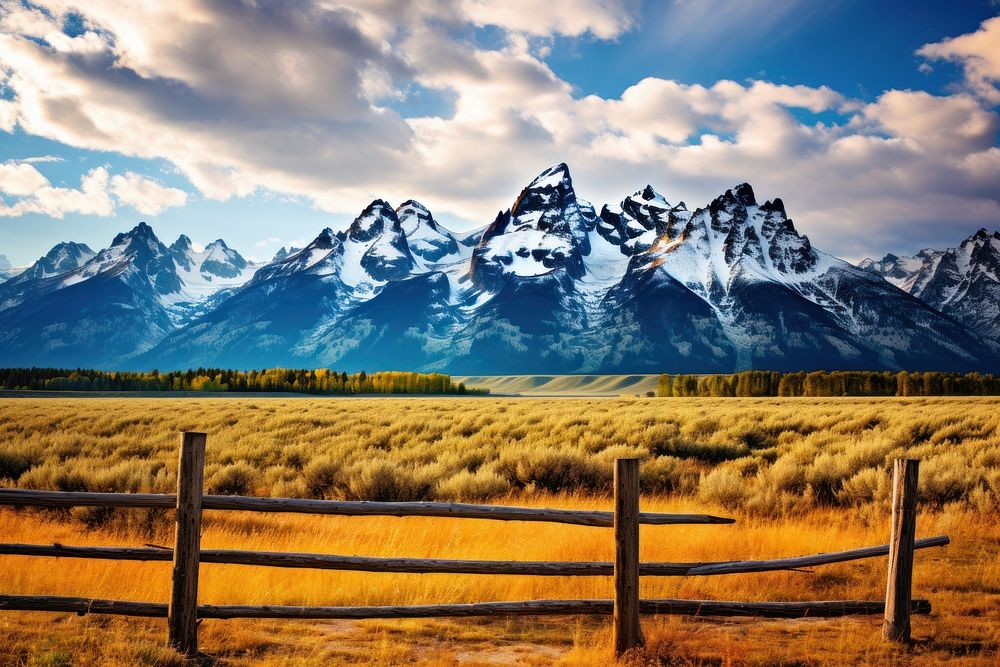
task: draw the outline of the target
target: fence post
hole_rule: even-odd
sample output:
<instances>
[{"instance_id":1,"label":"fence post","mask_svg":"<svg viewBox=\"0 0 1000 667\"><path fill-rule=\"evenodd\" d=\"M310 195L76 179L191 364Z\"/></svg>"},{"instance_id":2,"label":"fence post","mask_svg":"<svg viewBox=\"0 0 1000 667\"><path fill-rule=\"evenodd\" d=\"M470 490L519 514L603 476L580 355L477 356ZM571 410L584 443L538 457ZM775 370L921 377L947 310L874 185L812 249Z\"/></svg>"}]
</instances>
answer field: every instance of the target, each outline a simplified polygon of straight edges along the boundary
<instances>
[{"instance_id":1,"label":"fence post","mask_svg":"<svg viewBox=\"0 0 1000 667\"><path fill-rule=\"evenodd\" d=\"M912 459L895 459L893 467L893 493L890 544L883 635L884 640L904 643L910 640L911 627L910 622L913 562L916 517L919 461Z\"/></svg>"},{"instance_id":2,"label":"fence post","mask_svg":"<svg viewBox=\"0 0 1000 667\"><path fill-rule=\"evenodd\" d=\"M614 514L615 556L614 573L615 593L613 623L614 649L615 656L619 657L630 649L640 646L643 642L639 615L639 459L617 459L614 477L614 489L615 509Z\"/></svg>"},{"instance_id":3,"label":"fence post","mask_svg":"<svg viewBox=\"0 0 1000 667\"><path fill-rule=\"evenodd\" d=\"M177 482L176 525L172 579L172 591L168 612L168 642L181 654L191 657L197 655L197 621L198 582L205 448L207 436L203 433L182 432Z\"/></svg>"}]
</instances>

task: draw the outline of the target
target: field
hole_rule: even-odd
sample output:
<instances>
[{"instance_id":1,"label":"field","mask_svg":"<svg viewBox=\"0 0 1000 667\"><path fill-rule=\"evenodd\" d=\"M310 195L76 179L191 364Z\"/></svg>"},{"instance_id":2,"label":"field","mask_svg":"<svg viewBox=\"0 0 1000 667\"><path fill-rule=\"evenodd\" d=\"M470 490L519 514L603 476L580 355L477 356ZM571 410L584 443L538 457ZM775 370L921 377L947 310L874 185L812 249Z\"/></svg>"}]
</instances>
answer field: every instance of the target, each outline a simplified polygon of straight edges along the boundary
<instances>
[{"instance_id":1,"label":"field","mask_svg":"<svg viewBox=\"0 0 1000 667\"><path fill-rule=\"evenodd\" d=\"M430 399L312 399L229 397L180 399L82 398L11 399L0 401L0 485L73 490L172 492L178 430L209 432L206 487L216 493L338 498L486 500L537 506L609 508L611 463L618 456L643 458L644 511L710 511L737 517L735 526L643 527L642 560L672 561L771 558L885 543L888 535L887 460L904 454L921 458L922 511L917 535L949 534L953 544L916 554L915 594L932 599L935 614L914 619L915 644L908 649L886 647L879 639L879 618L785 621L644 620L648 646L634 664L936 664L995 665L1000 644L1000 469L1000 399ZM395 664L607 664L611 622L586 618L494 621L298 622L204 621L202 647L226 665ZM203 547L370 555L541 560L610 560L614 549L609 529L434 519L300 517L208 513ZM609 578L476 577L469 575L396 575L204 565L200 598L207 603L359 604L457 602L497 599L610 597ZM163 621L0 612L0 665L171 664ZM880 599L885 588L884 558L795 572L698 578L644 578L642 596L749 600ZM0 592L164 600L169 592L169 564L0 557ZM170 544L170 516L160 512L107 512L79 509L64 513L0 510L0 541L108 545Z\"/></svg>"},{"instance_id":2,"label":"field","mask_svg":"<svg viewBox=\"0 0 1000 667\"><path fill-rule=\"evenodd\" d=\"M498 395L548 396L627 396L644 395L648 392L656 392L659 382L659 375L647 374L636 375L519 375L497 376L457 376L452 378L455 383L463 382L469 387L483 387Z\"/></svg>"}]
</instances>

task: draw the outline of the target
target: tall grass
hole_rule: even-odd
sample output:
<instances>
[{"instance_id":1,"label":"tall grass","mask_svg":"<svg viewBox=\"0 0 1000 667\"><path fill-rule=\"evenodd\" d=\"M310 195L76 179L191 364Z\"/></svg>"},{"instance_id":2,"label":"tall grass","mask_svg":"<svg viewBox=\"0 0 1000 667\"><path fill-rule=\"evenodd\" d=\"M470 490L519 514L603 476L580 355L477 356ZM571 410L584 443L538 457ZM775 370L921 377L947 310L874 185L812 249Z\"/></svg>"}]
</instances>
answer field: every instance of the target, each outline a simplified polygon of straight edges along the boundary
<instances>
[{"instance_id":1,"label":"tall grass","mask_svg":"<svg viewBox=\"0 0 1000 667\"><path fill-rule=\"evenodd\" d=\"M729 513L739 521L733 526L643 527L640 556L646 561L690 561L789 556L884 543L888 534L888 461L903 454L922 458L920 535L948 533L952 546L917 553L915 594L933 600L935 616L914 620L918 642L912 650L887 648L878 638L879 620L705 622L676 619L643 621L650 647L633 658L636 665L775 664L995 664L1000 638L1000 530L995 520L1000 486L1000 399L346 399L94 399L0 400L0 485L77 490L170 492L174 489L178 430L209 432L206 486L215 493L367 499L490 499L509 504L608 509L612 461L621 455L642 457L642 510ZM344 623L205 621L201 645L224 665L399 664L439 665L514 664L606 665L609 661L609 624L606 620L435 621ZM543 560L611 560L614 546L608 530L545 524L388 517L318 517L207 512L204 547L385 556ZM610 597L608 578L482 577L459 575L400 575L207 565L202 568L200 595L205 604L408 604L506 599ZM179 665L163 645L163 621L2 612L0 616L0 665ZM704 578L643 578L642 596L749 600L880 599L885 588L883 559L791 572ZM69 595L164 601L169 591L169 564L1 557L0 590L6 593ZM170 513L79 509L64 512L0 511L0 542L115 545L170 544Z\"/></svg>"},{"instance_id":2,"label":"tall grass","mask_svg":"<svg viewBox=\"0 0 1000 667\"><path fill-rule=\"evenodd\" d=\"M94 399L12 399L0 403L0 483L28 488L132 492L168 492L173 489L178 430L208 431L206 486L210 493L383 500L483 500L511 493L574 492L608 495L614 458L631 456L643 459L643 491L691 497L764 516L783 516L817 507L862 505L887 502L886 473L890 459L903 455L922 458L921 491L923 502L937 508L954 502L982 512L1000 509L1000 398L839 399L529 399L359 399L355 400L227 398L181 399Z\"/></svg>"}]
</instances>

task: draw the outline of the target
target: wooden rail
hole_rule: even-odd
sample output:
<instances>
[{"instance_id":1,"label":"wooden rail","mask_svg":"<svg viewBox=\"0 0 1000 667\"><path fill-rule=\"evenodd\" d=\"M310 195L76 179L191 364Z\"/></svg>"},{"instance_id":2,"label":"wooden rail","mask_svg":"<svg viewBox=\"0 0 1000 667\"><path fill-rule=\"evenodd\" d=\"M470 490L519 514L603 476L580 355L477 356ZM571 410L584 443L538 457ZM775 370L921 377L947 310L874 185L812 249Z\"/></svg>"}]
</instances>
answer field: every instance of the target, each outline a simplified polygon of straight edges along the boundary
<instances>
[{"instance_id":1,"label":"wooden rail","mask_svg":"<svg viewBox=\"0 0 1000 667\"><path fill-rule=\"evenodd\" d=\"M345 516L409 516L516 521L535 521L597 527L614 527L614 513L609 511L573 510L434 502L394 502L348 501L238 496L203 495L202 510L218 510L292 513ZM15 489L0 489L0 505L63 508L82 506L175 509L177 501L174 494L134 494L44 491ZM702 514L639 513L639 523L648 525L731 524L735 519Z\"/></svg>"},{"instance_id":2,"label":"wooden rail","mask_svg":"<svg viewBox=\"0 0 1000 667\"><path fill-rule=\"evenodd\" d=\"M260 618L279 619L375 619L453 617L488 617L518 615L609 615L613 614L614 600L543 600L404 606L339 607L335 606L232 606L198 605L198 617L204 619ZM638 609L641 614L652 615L788 618L828 618L852 615L881 615L886 606L879 601L746 602L669 599L639 600ZM68 597L0 595L0 610L42 611L153 617L166 617L168 605L157 603ZM932 610L928 600L912 600L910 607L911 613L928 614Z\"/></svg>"},{"instance_id":3,"label":"wooden rail","mask_svg":"<svg viewBox=\"0 0 1000 667\"><path fill-rule=\"evenodd\" d=\"M562 561L510 561L346 556L296 552L276 552L204 549L200 553L200 563L209 563L288 568L299 568L396 573L433 573L552 576L613 576L614 562ZM843 551L770 560L704 562L689 563L647 562L639 564L639 576L705 576L803 569L808 567L884 556L889 553L889 544ZM0 543L0 555L164 562L172 561L172 550L152 547L119 547L47 545ZM914 549L921 549L944 546L951 542L946 535L914 540Z\"/></svg>"},{"instance_id":4,"label":"wooden rail","mask_svg":"<svg viewBox=\"0 0 1000 667\"><path fill-rule=\"evenodd\" d=\"M639 614L675 614L695 616L749 616L773 618L830 617L858 614L881 614L885 616L884 637L891 641L908 641L910 613L930 613L928 600L911 600L913 550L949 544L948 536L915 539L917 461L896 462L891 541L886 545L782 559L692 563L640 563L639 558L639 525L730 524L733 519L701 514L639 513L639 465L636 459L619 459L615 466L615 512L475 505L459 503L339 501L202 495L205 434L182 433L177 495L93 493L0 489L0 505L57 508L84 506L175 509L177 518L174 548L0 544L0 555L40 556L174 562L170 604L48 596L0 595L0 609L112 614L168 618L169 643L185 656L197 655L197 626L204 618L288 618L309 619L411 618L516 615L613 615L616 657L643 643ZM288 512L346 516L413 516L545 522L615 528L615 562L499 561L368 557L320 554L200 549L201 517L204 510ZM611 600L547 600L383 607L221 606L197 604L199 563L221 563L257 566L386 572L561 576L614 576L615 597ZM890 561L886 601L747 602L691 600L640 600L639 576L706 576L796 569L887 555Z\"/></svg>"}]
</instances>

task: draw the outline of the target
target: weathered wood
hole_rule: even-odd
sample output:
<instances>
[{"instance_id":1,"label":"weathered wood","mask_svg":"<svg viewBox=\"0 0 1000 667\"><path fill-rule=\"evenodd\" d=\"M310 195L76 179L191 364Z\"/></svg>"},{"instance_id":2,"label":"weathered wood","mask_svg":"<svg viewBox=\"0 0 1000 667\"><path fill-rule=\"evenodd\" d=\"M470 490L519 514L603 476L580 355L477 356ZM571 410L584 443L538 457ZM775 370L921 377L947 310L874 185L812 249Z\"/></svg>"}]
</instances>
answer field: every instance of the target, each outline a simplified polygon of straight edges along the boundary
<instances>
[{"instance_id":1,"label":"weathered wood","mask_svg":"<svg viewBox=\"0 0 1000 667\"><path fill-rule=\"evenodd\" d=\"M273 552L208 549L201 551L200 562L276 567L416 573L527 574L561 576L612 576L613 562L563 561L495 561L448 559L388 558L331 555L295 552ZM655 562L639 563L640 576L697 576L785 570L883 556L889 552L888 544L838 552L770 560L687 563ZM0 555L12 555L134 561L172 561L172 550L152 547L110 547L0 543ZM915 540L914 549L921 549L947 545L950 541L946 535Z\"/></svg>"},{"instance_id":2,"label":"weathered wood","mask_svg":"<svg viewBox=\"0 0 1000 667\"><path fill-rule=\"evenodd\" d=\"M413 516L500 520L505 521L537 521L599 527L613 527L613 513L605 511L572 510L433 502L393 502L347 501L237 496L203 495L202 508L206 510L220 510L295 513L347 516ZM176 497L168 494L133 494L43 491L18 489L0 489L0 505L57 508L83 506L161 508L168 509L176 506ZM693 514L640 513L639 520L641 524L658 525L709 524L732 524L734 519L709 515Z\"/></svg>"},{"instance_id":3,"label":"weathered wood","mask_svg":"<svg viewBox=\"0 0 1000 667\"><path fill-rule=\"evenodd\" d=\"M612 600L535 600L526 601L407 606L378 606L374 607L232 606L200 605L197 617L205 619L259 618L310 619L369 619L459 617L498 617L518 615L612 615L614 605ZM880 615L886 606L880 601L745 602L667 599L640 600L639 612L648 615L680 615L705 617L828 618L852 615ZM0 595L0 611L9 610L104 614L151 617L166 617L167 604L69 597ZM928 600L912 600L911 613L928 614L932 610Z\"/></svg>"},{"instance_id":4,"label":"weathered wood","mask_svg":"<svg viewBox=\"0 0 1000 667\"><path fill-rule=\"evenodd\" d=\"M197 616L198 580L205 450L207 436L203 433L183 432L181 436L181 446L178 469L175 543L173 553L172 589L168 615L168 643L185 656L197 656Z\"/></svg>"},{"instance_id":5,"label":"weathered wood","mask_svg":"<svg viewBox=\"0 0 1000 667\"><path fill-rule=\"evenodd\" d=\"M828 553L779 559L738 561L697 564L693 565L685 574L689 576L714 575L774 571L792 569L857 560L887 555L890 549L889 544ZM936 536L917 540L913 543L915 549L944 546L950 543L948 536Z\"/></svg>"},{"instance_id":6,"label":"weathered wood","mask_svg":"<svg viewBox=\"0 0 1000 667\"><path fill-rule=\"evenodd\" d=\"M450 559L387 558L305 553L202 549L199 562L272 567L407 573L429 573L564 576L613 576L614 562L570 561L493 561ZM771 560L692 563L648 562L639 564L639 576L698 576L786 570L888 555L888 544L839 552ZM153 547L116 547L18 544L0 543L0 555L140 561L172 561L172 550ZM943 546L950 542L946 535L915 540L915 549Z\"/></svg>"},{"instance_id":7,"label":"weathered wood","mask_svg":"<svg viewBox=\"0 0 1000 667\"><path fill-rule=\"evenodd\" d=\"M912 459L894 459L893 492L890 545L883 629L883 639L894 642L909 642L911 629L910 619L913 561L916 521L919 461Z\"/></svg>"},{"instance_id":8,"label":"weathered wood","mask_svg":"<svg viewBox=\"0 0 1000 667\"><path fill-rule=\"evenodd\" d=\"M643 642L639 614L639 459L617 459L614 475L614 500L615 504L614 523L615 545L614 579L615 591L613 618L613 639L615 656L619 657L629 650L640 646Z\"/></svg>"}]
</instances>

